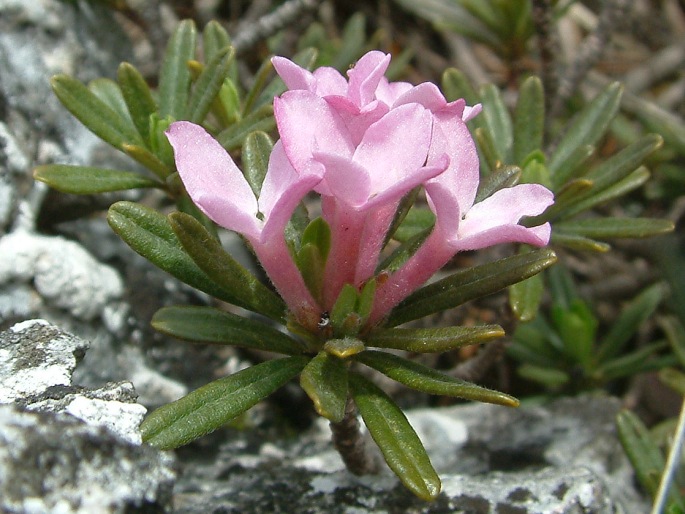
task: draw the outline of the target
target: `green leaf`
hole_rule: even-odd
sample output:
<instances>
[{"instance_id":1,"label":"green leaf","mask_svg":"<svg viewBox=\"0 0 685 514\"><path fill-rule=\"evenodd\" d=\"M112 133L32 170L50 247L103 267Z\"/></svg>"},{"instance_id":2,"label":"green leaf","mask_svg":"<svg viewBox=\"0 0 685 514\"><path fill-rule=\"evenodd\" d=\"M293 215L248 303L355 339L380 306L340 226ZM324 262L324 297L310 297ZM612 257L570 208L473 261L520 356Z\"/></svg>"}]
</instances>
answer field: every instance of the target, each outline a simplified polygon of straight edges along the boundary
<instances>
[{"instance_id":1,"label":"green leaf","mask_svg":"<svg viewBox=\"0 0 685 514\"><path fill-rule=\"evenodd\" d=\"M627 218L601 217L555 223L554 229L564 233L598 239L615 238L642 238L670 232L675 228L672 221L664 219L648 218Z\"/></svg>"},{"instance_id":2,"label":"green leaf","mask_svg":"<svg viewBox=\"0 0 685 514\"><path fill-rule=\"evenodd\" d=\"M557 191L570 181L573 181L576 176L581 177L590 158L594 155L596 148L592 145L582 145L575 148L570 155L567 156L564 161L558 164L556 169L553 173L557 177L552 180L551 188L555 191ZM548 166L551 178L552 173Z\"/></svg>"},{"instance_id":3,"label":"green leaf","mask_svg":"<svg viewBox=\"0 0 685 514\"><path fill-rule=\"evenodd\" d=\"M243 116L248 115L255 107L259 107L257 104L261 94L266 86L268 78L272 75L273 69L273 65L270 59L266 59L261 65L255 74L251 87L246 96L242 112ZM273 99L273 95L267 103L271 104Z\"/></svg>"},{"instance_id":4,"label":"green leaf","mask_svg":"<svg viewBox=\"0 0 685 514\"><path fill-rule=\"evenodd\" d=\"M207 23L202 32L203 44L202 43L203 50L204 62L211 62L216 56L231 44L230 37L227 32L218 21L212 20Z\"/></svg>"},{"instance_id":5,"label":"green leaf","mask_svg":"<svg viewBox=\"0 0 685 514\"><path fill-rule=\"evenodd\" d=\"M160 183L152 179L147 178L138 173L92 167L69 165L52 164L37 167L34 171L34 178L47 184L58 191L74 194L91 194L140 188L161 187Z\"/></svg>"},{"instance_id":6,"label":"green leaf","mask_svg":"<svg viewBox=\"0 0 685 514\"><path fill-rule=\"evenodd\" d=\"M448 396L483 402L491 403L513 407L517 407L520 401L503 393L485 388L450 376L423 365L386 352L374 351L366 351L353 356L354 360L374 369L394 380L410 388L430 394Z\"/></svg>"},{"instance_id":7,"label":"green leaf","mask_svg":"<svg viewBox=\"0 0 685 514\"><path fill-rule=\"evenodd\" d=\"M351 16L345 24L342 34L341 43L330 65L337 69L344 69L357 60L359 56L363 53L366 42L366 18L363 13L357 12Z\"/></svg>"},{"instance_id":8,"label":"green leaf","mask_svg":"<svg viewBox=\"0 0 685 514\"><path fill-rule=\"evenodd\" d=\"M570 378L568 374L561 370L544 367L528 363L526 363L517 368L517 374L523 378L541 384L547 388L553 389L557 389L563 386L569 382Z\"/></svg>"},{"instance_id":9,"label":"green leaf","mask_svg":"<svg viewBox=\"0 0 685 514\"><path fill-rule=\"evenodd\" d=\"M678 359L681 366L685 367L685 328L681 322L674 316L668 315L670 316L664 316L659 319L659 325L663 330L674 353Z\"/></svg>"},{"instance_id":10,"label":"green leaf","mask_svg":"<svg viewBox=\"0 0 685 514\"><path fill-rule=\"evenodd\" d=\"M343 420L348 394L348 371L342 360L322 350L307 364L300 375L300 384L302 388L308 395L314 404L317 413L333 422L339 422Z\"/></svg>"},{"instance_id":11,"label":"green leaf","mask_svg":"<svg viewBox=\"0 0 685 514\"><path fill-rule=\"evenodd\" d=\"M480 344L505 335L504 331L499 325L485 325L473 327L465 327L461 326L453 327L423 328L397 328L376 330L370 333L366 339L367 346L396 349L417 353L440 353L475 344Z\"/></svg>"},{"instance_id":12,"label":"green leaf","mask_svg":"<svg viewBox=\"0 0 685 514\"><path fill-rule=\"evenodd\" d=\"M392 311L386 326L394 326L460 305L470 300L493 293L536 274L555 263L557 257L550 248L541 248L525 254L513 256L490 263L459 271L445 278L418 290L407 298Z\"/></svg>"},{"instance_id":13,"label":"green leaf","mask_svg":"<svg viewBox=\"0 0 685 514\"><path fill-rule=\"evenodd\" d=\"M390 240L396 237L396 233L400 227L404 224L409 213L414 205L420 191L421 187L417 186L402 197L396 211L392 221L385 236L383 247L387 245Z\"/></svg>"},{"instance_id":14,"label":"green leaf","mask_svg":"<svg viewBox=\"0 0 685 514\"><path fill-rule=\"evenodd\" d=\"M117 202L110 207L107 218L112 229L135 251L163 270L187 284L215 297L231 303L236 301L233 294L222 289L201 270L183 249L180 242L172 229L167 217L156 211L142 205L130 202Z\"/></svg>"},{"instance_id":15,"label":"green leaf","mask_svg":"<svg viewBox=\"0 0 685 514\"><path fill-rule=\"evenodd\" d=\"M435 216L429 209L415 206L409 209L401 223L394 233L393 238L402 243L407 242L419 234L431 229L434 225L435 221Z\"/></svg>"},{"instance_id":16,"label":"green leaf","mask_svg":"<svg viewBox=\"0 0 685 514\"><path fill-rule=\"evenodd\" d=\"M157 175L160 179L164 180L173 173L174 169L168 166L158 158L158 157L143 146L124 144L122 148L126 154L138 162Z\"/></svg>"},{"instance_id":17,"label":"green leaf","mask_svg":"<svg viewBox=\"0 0 685 514\"><path fill-rule=\"evenodd\" d=\"M330 249L331 239L330 229L327 222L320 217L312 221L303 232L301 238L301 247L296 255L296 262L306 284L313 297L319 301L322 299L324 283L324 272L328 255Z\"/></svg>"},{"instance_id":18,"label":"green leaf","mask_svg":"<svg viewBox=\"0 0 685 514\"><path fill-rule=\"evenodd\" d=\"M653 496L658 489L660 476L665 466L664 458L659 448L652 439L648 430L635 414L627 410L622 410L617 417L617 426L619 439L635 471L639 481L646 490Z\"/></svg>"},{"instance_id":19,"label":"green leaf","mask_svg":"<svg viewBox=\"0 0 685 514\"><path fill-rule=\"evenodd\" d=\"M117 83L110 79L104 78L97 78L88 83L88 89L116 113L123 120L128 124L131 132L135 131L131 117L121 91Z\"/></svg>"},{"instance_id":20,"label":"green leaf","mask_svg":"<svg viewBox=\"0 0 685 514\"><path fill-rule=\"evenodd\" d=\"M601 340L597 357L599 361L609 360L619 355L626 344L644 322L653 314L660 303L666 297L668 290L666 285L662 283L657 283L645 289L624 308L618 318L612 325L605 337Z\"/></svg>"},{"instance_id":21,"label":"green leaf","mask_svg":"<svg viewBox=\"0 0 685 514\"><path fill-rule=\"evenodd\" d=\"M232 47L227 47L216 55L202 71L195 83L186 108L185 114L185 118L194 123L198 124L203 122L213 102L216 98L227 76L229 68L234 59L235 53Z\"/></svg>"},{"instance_id":22,"label":"green leaf","mask_svg":"<svg viewBox=\"0 0 685 514\"><path fill-rule=\"evenodd\" d=\"M439 495L441 486L440 480L431 463L426 451L416 433L399 407L377 386L359 375L352 373L349 377L349 384L355 402L371 436L379 447L389 467L412 493L425 500L433 500Z\"/></svg>"},{"instance_id":23,"label":"green leaf","mask_svg":"<svg viewBox=\"0 0 685 514\"><path fill-rule=\"evenodd\" d=\"M195 24L192 20L182 20L171 37L167 46L160 73L159 86L159 114L161 119L170 116L175 120L182 120L188 104L189 91L191 80L191 74L187 63L194 58L197 35Z\"/></svg>"},{"instance_id":24,"label":"green leaf","mask_svg":"<svg viewBox=\"0 0 685 514\"><path fill-rule=\"evenodd\" d=\"M609 85L580 112L573 120L557 146L549 161L549 167L555 186L559 186L571 177L561 173L561 169L566 161L574 155L580 147L588 145L595 145L606 132L619 107L623 88L618 82Z\"/></svg>"},{"instance_id":25,"label":"green leaf","mask_svg":"<svg viewBox=\"0 0 685 514\"><path fill-rule=\"evenodd\" d=\"M461 98L465 99L467 105L474 105L480 103L480 97L464 73L455 68L448 68L443 72L441 84L446 98L449 102L457 100Z\"/></svg>"},{"instance_id":26,"label":"green leaf","mask_svg":"<svg viewBox=\"0 0 685 514\"><path fill-rule=\"evenodd\" d=\"M162 308L155 313L150 324L159 332L192 342L211 343L230 345L291 355L301 354L305 349L303 345L282 332L262 322L240 316L211 307L191 306L171 306Z\"/></svg>"},{"instance_id":27,"label":"green leaf","mask_svg":"<svg viewBox=\"0 0 685 514\"><path fill-rule=\"evenodd\" d=\"M147 148L149 148L150 142L150 116L157 111L157 106L150 89L145 80L137 69L129 63L125 62L120 64L117 73L117 78L120 89L134 125L141 136Z\"/></svg>"},{"instance_id":28,"label":"green leaf","mask_svg":"<svg viewBox=\"0 0 685 514\"><path fill-rule=\"evenodd\" d=\"M227 422L251 408L300 373L308 361L310 357L296 356L264 362L210 383L192 392L183 398L159 408L146 417L140 427L144 441L163 450L173 449L188 443L219 428Z\"/></svg>"},{"instance_id":29,"label":"green leaf","mask_svg":"<svg viewBox=\"0 0 685 514\"><path fill-rule=\"evenodd\" d=\"M509 289L509 303L514 315L519 321L524 322L532 320L537 314L542 299L542 295L544 291L544 284L541 273L527 279L512 285Z\"/></svg>"},{"instance_id":30,"label":"green leaf","mask_svg":"<svg viewBox=\"0 0 685 514\"><path fill-rule=\"evenodd\" d=\"M489 197L500 189L511 187L517 184L521 176L521 169L516 166L504 166L495 170L480 181L477 194L474 203L478 203Z\"/></svg>"},{"instance_id":31,"label":"green leaf","mask_svg":"<svg viewBox=\"0 0 685 514\"><path fill-rule=\"evenodd\" d=\"M512 152L514 135L511 117L498 88L492 84L487 84L481 88L481 96L483 104L483 110L482 114L487 124L497 159L501 163L506 164L512 162Z\"/></svg>"},{"instance_id":32,"label":"green leaf","mask_svg":"<svg viewBox=\"0 0 685 514\"><path fill-rule=\"evenodd\" d=\"M66 75L57 75L51 78L52 89L62 104L93 133L103 140L116 148L121 149L124 144L138 144L142 143L140 136L132 126L130 120L123 118L79 81Z\"/></svg>"},{"instance_id":33,"label":"green leaf","mask_svg":"<svg viewBox=\"0 0 685 514\"><path fill-rule=\"evenodd\" d=\"M567 218L622 196L640 187L649 179L650 175L649 171L645 167L640 167L623 179L600 191L595 192L593 188L585 194L580 195L567 205L564 206L560 217Z\"/></svg>"},{"instance_id":34,"label":"green leaf","mask_svg":"<svg viewBox=\"0 0 685 514\"><path fill-rule=\"evenodd\" d=\"M273 117L273 108L271 104L267 104L253 111L242 119L219 133L216 138L223 147L230 151L238 148L242 146L250 133L257 131L269 132L276 127L275 121Z\"/></svg>"},{"instance_id":35,"label":"green leaf","mask_svg":"<svg viewBox=\"0 0 685 514\"><path fill-rule=\"evenodd\" d=\"M560 230L556 231L553 230L550 243L555 246L563 246L571 249L583 251L606 252L610 250L611 246L605 243L581 236L573 234L566 234Z\"/></svg>"},{"instance_id":36,"label":"green leaf","mask_svg":"<svg viewBox=\"0 0 685 514\"><path fill-rule=\"evenodd\" d=\"M514 162L522 166L527 156L533 152L542 148L543 144L545 111L544 104L544 90L540 78L532 75L521 84L517 103L515 108L513 132L514 136L513 149Z\"/></svg>"},{"instance_id":37,"label":"green leaf","mask_svg":"<svg viewBox=\"0 0 685 514\"><path fill-rule=\"evenodd\" d=\"M273 147L273 143L270 137L264 132L252 132L247 137L243 145L242 154L242 161L245 177L256 197L258 198L260 194L262 185L268 168L268 163Z\"/></svg>"},{"instance_id":38,"label":"green leaf","mask_svg":"<svg viewBox=\"0 0 685 514\"><path fill-rule=\"evenodd\" d=\"M658 374L660 380L666 385L675 391L679 394L685 396L685 374L673 368L666 368L660 370Z\"/></svg>"},{"instance_id":39,"label":"green leaf","mask_svg":"<svg viewBox=\"0 0 685 514\"><path fill-rule=\"evenodd\" d=\"M282 299L260 281L223 249L219 241L212 236L199 221L186 213L176 212L169 215L169 223L181 244L189 256L206 275L220 288L227 291L231 291L234 303L249 310L260 313L277 321L282 321L286 309Z\"/></svg>"},{"instance_id":40,"label":"green leaf","mask_svg":"<svg viewBox=\"0 0 685 514\"><path fill-rule=\"evenodd\" d=\"M673 356L658 356L657 353L667 347L667 343L662 341L646 345L630 353L624 354L604 363L598 367L596 373L604 381L614 380L614 379L633 376L642 373L662 369L667 365L664 361L664 358L671 360L668 365L676 365L676 360L670 358Z\"/></svg>"},{"instance_id":41,"label":"green leaf","mask_svg":"<svg viewBox=\"0 0 685 514\"><path fill-rule=\"evenodd\" d=\"M330 315L330 320L336 335L342 336L355 335L361 324L361 318L357 312L359 294L356 288L349 284L345 284L342 289L331 310Z\"/></svg>"}]
</instances>

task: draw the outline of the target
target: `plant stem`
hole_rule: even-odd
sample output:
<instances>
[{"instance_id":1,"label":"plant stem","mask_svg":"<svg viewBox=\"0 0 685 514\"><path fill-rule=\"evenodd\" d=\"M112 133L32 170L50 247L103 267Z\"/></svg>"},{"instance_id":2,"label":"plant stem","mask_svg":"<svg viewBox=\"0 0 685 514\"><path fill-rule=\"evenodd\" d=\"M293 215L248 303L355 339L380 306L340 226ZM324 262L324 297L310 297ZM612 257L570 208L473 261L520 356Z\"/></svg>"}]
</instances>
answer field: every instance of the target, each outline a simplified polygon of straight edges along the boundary
<instances>
[{"instance_id":1,"label":"plant stem","mask_svg":"<svg viewBox=\"0 0 685 514\"><path fill-rule=\"evenodd\" d=\"M675 435L675 439L672 444L654 503L651 514L662 514L666 506L670 487L681 458L681 452L685 436L685 401L682 406Z\"/></svg>"},{"instance_id":2,"label":"plant stem","mask_svg":"<svg viewBox=\"0 0 685 514\"><path fill-rule=\"evenodd\" d=\"M377 453L373 451L369 446L368 441L361 432L359 422L357 416L357 409L352 398L348 398L346 405L344 418L338 423L331 422L330 425L332 433L334 446L341 456L343 461L350 472L356 475L374 474L380 472L380 461Z\"/></svg>"}]
</instances>

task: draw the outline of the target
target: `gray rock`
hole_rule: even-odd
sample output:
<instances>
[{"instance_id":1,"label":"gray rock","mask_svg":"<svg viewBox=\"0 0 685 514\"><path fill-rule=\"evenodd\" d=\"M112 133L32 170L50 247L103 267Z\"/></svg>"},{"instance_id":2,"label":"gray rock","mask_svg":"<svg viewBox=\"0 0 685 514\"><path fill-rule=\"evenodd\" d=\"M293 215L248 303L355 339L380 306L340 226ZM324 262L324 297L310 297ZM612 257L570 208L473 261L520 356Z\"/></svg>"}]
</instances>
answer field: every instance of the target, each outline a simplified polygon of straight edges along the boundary
<instances>
[{"instance_id":1,"label":"gray rock","mask_svg":"<svg viewBox=\"0 0 685 514\"><path fill-rule=\"evenodd\" d=\"M141 444L139 426L146 412L146 408L136 402L136 394L131 383L114 383L94 390L72 385L72 373L90 345L79 338L64 332L42 320L34 320L15 325L10 330L0 333L0 512L25 513L105 513L162 512L169 507L174 479L172 456Z\"/></svg>"},{"instance_id":2,"label":"gray rock","mask_svg":"<svg viewBox=\"0 0 685 514\"><path fill-rule=\"evenodd\" d=\"M150 447L130 444L103 428L86 424L70 416L24 411L13 405L0 405L0 512L27 514L59 513L64 514L111 514L163 512L169 507L173 474L170 468L170 458Z\"/></svg>"},{"instance_id":3,"label":"gray rock","mask_svg":"<svg viewBox=\"0 0 685 514\"><path fill-rule=\"evenodd\" d=\"M326 423L319 423L297 440L265 441L259 433L233 435L235 439L223 443L213 461L206 460L209 451L204 447L202 462L192 460L196 452L181 452L185 469L176 488L175 500L178 514L297 512L337 514L350 513L417 513L520 514L641 513L649 511L648 504L635 488L632 470L616 437L613 419L620 405L614 399L599 396L561 400L545 406L514 409L476 404L456 407L408 411L408 417L422 439L443 482L442 495L434 502L428 504L411 496L389 471L378 476L356 477L348 473L330 443L330 436Z\"/></svg>"}]
</instances>

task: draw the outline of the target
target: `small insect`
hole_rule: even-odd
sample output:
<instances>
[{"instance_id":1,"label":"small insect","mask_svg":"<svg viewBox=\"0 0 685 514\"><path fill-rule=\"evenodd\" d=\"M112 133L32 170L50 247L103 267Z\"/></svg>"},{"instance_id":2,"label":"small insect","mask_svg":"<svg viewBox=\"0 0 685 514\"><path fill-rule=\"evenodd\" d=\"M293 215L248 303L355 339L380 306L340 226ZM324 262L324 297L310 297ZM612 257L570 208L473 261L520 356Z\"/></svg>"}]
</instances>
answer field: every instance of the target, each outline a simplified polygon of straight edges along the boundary
<instances>
[{"instance_id":1,"label":"small insect","mask_svg":"<svg viewBox=\"0 0 685 514\"><path fill-rule=\"evenodd\" d=\"M321 330L322 330L329 326L330 322L330 316L328 311L324 311L321 315L320 319L317 325L320 331Z\"/></svg>"}]
</instances>

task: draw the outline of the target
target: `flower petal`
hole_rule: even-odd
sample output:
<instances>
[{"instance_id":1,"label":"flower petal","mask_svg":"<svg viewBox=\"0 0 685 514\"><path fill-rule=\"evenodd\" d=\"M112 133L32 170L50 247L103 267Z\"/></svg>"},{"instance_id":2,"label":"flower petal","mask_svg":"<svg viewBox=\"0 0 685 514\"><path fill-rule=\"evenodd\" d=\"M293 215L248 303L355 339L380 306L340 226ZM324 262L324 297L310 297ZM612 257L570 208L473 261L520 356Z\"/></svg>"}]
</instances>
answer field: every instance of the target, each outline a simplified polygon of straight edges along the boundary
<instances>
[{"instance_id":1,"label":"flower petal","mask_svg":"<svg viewBox=\"0 0 685 514\"><path fill-rule=\"evenodd\" d=\"M315 92L322 97L337 95L343 96L347 94L348 84L344 76L334 68L330 67L322 67L315 70L313 74L316 80L316 87Z\"/></svg>"},{"instance_id":2,"label":"flower petal","mask_svg":"<svg viewBox=\"0 0 685 514\"><path fill-rule=\"evenodd\" d=\"M386 77L382 77L376 90L376 99L382 102L388 106L392 106L397 100L402 95L414 87L411 83L405 82L389 82Z\"/></svg>"},{"instance_id":3,"label":"flower petal","mask_svg":"<svg viewBox=\"0 0 685 514\"><path fill-rule=\"evenodd\" d=\"M313 74L290 60L283 57L276 56L271 59L274 68L289 90L303 90L314 91L316 86L316 80Z\"/></svg>"},{"instance_id":4,"label":"flower petal","mask_svg":"<svg viewBox=\"0 0 685 514\"><path fill-rule=\"evenodd\" d=\"M371 179L369 175L369 171L364 167L348 158L333 154L317 152L314 157L325 167L325 182L330 195L347 205L355 209L363 207L367 202L370 195Z\"/></svg>"},{"instance_id":5,"label":"flower petal","mask_svg":"<svg viewBox=\"0 0 685 514\"><path fill-rule=\"evenodd\" d=\"M372 182L371 187L371 194L379 194L418 170L425 164L427 153L431 138L432 117L429 111L417 104L408 104L392 110L378 121L369 127L354 154L353 160L369 170Z\"/></svg>"},{"instance_id":6,"label":"flower petal","mask_svg":"<svg viewBox=\"0 0 685 514\"><path fill-rule=\"evenodd\" d=\"M182 181L190 197L208 217L223 227L244 234L249 237L256 237L261 230L261 224L257 217L257 201L247 181L223 147L199 125L184 121L171 124L166 134L174 150L176 166Z\"/></svg>"},{"instance_id":7,"label":"flower petal","mask_svg":"<svg viewBox=\"0 0 685 514\"><path fill-rule=\"evenodd\" d=\"M315 174L298 174L291 164L284 151L282 142L279 140L275 145L270 156L267 173L260 193L259 202L260 211L264 216L264 228L260 236L260 241L266 241L277 233L282 233L298 203L310 191L321 181L323 170L320 166Z\"/></svg>"},{"instance_id":8,"label":"flower petal","mask_svg":"<svg viewBox=\"0 0 685 514\"><path fill-rule=\"evenodd\" d=\"M298 173L308 173L308 168L313 165L313 152L324 152L339 155L351 156L355 150L344 122L335 110L323 99L310 91L288 91L280 97L274 98L274 113L285 152L293 166Z\"/></svg>"},{"instance_id":9,"label":"flower petal","mask_svg":"<svg viewBox=\"0 0 685 514\"><path fill-rule=\"evenodd\" d=\"M347 96L360 108L361 108L375 99L375 93L379 83L389 65L391 57L390 54L385 54L379 51L370 51L360 58L353 67L348 71L349 81Z\"/></svg>"},{"instance_id":10,"label":"flower petal","mask_svg":"<svg viewBox=\"0 0 685 514\"><path fill-rule=\"evenodd\" d=\"M460 224L458 234L458 239L449 241L451 245L455 245L459 251L477 249L505 242L522 242L540 246L548 243L550 232L549 224L530 228L518 225L519 220L524 216L532 216L540 214L553 202L553 193L540 184L522 184L513 187L499 190L490 197L474 205L466 214Z\"/></svg>"},{"instance_id":11,"label":"flower petal","mask_svg":"<svg viewBox=\"0 0 685 514\"><path fill-rule=\"evenodd\" d=\"M410 89L403 94L394 102L393 107L396 107L410 103L419 103L432 112L435 113L446 107L447 103L442 93L435 84L428 82L424 82Z\"/></svg>"},{"instance_id":12,"label":"flower petal","mask_svg":"<svg viewBox=\"0 0 685 514\"><path fill-rule=\"evenodd\" d=\"M455 237L458 224L458 219L451 222L446 217L452 208L449 204L457 204L459 212L463 213L469 210L475 198L479 182L479 161L476 147L467 126L460 118L442 112L434 115L433 136L427 160L428 164L432 164L443 155L447 154L450 158L450 163L448 169L427 184L427 191L434 208L434 212L440 217L443 224L443 228L451 237ZM438 187L430 187L434 182Z\"/></svg>"}]
</instances>

